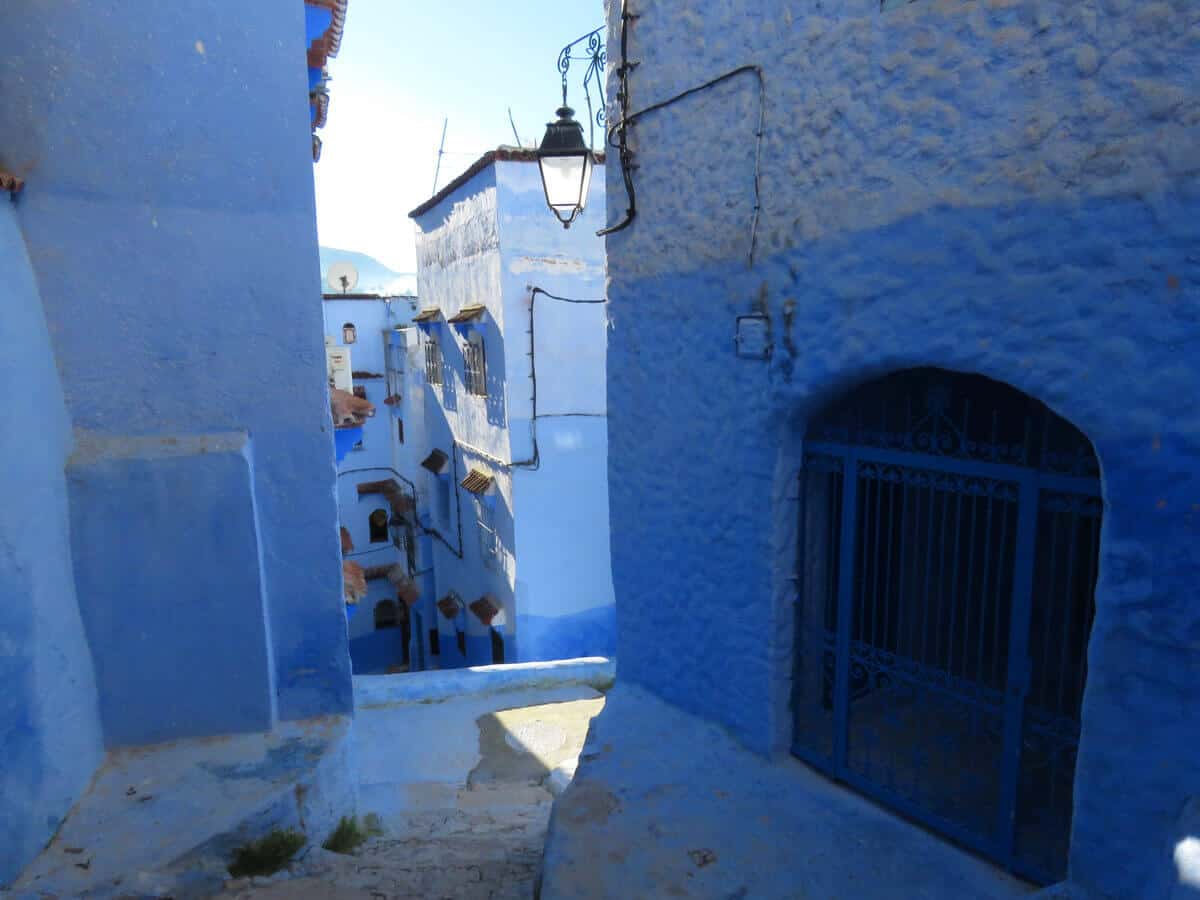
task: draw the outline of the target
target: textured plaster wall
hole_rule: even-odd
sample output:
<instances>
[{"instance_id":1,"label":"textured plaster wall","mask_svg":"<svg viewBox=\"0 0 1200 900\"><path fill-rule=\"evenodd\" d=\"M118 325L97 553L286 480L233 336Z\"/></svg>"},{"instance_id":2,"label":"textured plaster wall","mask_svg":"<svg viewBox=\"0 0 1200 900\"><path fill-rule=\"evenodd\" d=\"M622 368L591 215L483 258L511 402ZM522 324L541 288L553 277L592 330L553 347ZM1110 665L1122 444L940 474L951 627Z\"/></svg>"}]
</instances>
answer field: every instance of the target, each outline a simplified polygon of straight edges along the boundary
<instances>
[{"instance_id":1,"label":"textured plaster wall","mask_svg":"<svg viewBox=\"0 0 1200 900\"><path fill-rule=\"evenodd\" d=\"M18 225L15 207L0 196L0 347L0 384L6 398L6 425L0 429L0 480L6 500L0 513L0 682L4 687L0 708L0 742L5 758L0 770L0 886L6 885L48 840L89 781L103 753L92 660L82 629L72 573L64 464L72 446L72 436L35 279Z\"/></svg>"},{"instance_id":2,"label":"textured plaster wall","mask_svg":"<svg viewBox=\"0 0 1200 900\"><path fill-rule=\"evenodd\" d=\"M18 213L38 280L74 427L106 436L186 436L248 432L255 450L251 481L257 509L263 573L262 590L235 598L269 615L280 716L294 718L350 710L352 699L341 599L330 427L325 383L305 73L303 5L283 0L216 8L199 0L140 6L134 24L127 10L94 9L59 1L5 3L0 20L8 45L0 66L1 161L28 180ZM200 556L216 552L228 523L215 503L205 515L183 521L167 516L147 532L186 528ZM131 568L155 552L155 544L133 546L123 520L110 522L100 543L86 549L98 560L123 559ZM80 599L118 620L132 613L120 584ZM181 579L156 599L185 608L205 601L198 586ZM179 478L207 478L214 463L198 453Z\"/></svg>"},{"instance_id":3,"label":"textured plaster wall","mask_svg":"<svg viewBox=\"0 0 1200 900\"><path fill-rule=\"evenodd\" d=\"M608 238L611 330L609 337L610 494L621 675L725 725L756 750L780 750L787 745L795 502L793 487L804 424L813 411L864 378L908 366L935 365L999 378L1043 400L1089 435L1101 460L1106 514L1076 790L1071 877L1122 897L1163 897L1174 878L1175 842L1195 831L1184 810L1200 789L1200 721L1192 713L1200 671L1200 557L1200 353L1200 176L1200 9L1190 2L926 1L882 12L872 0L796 9L762 1L680 3L633 8L631 106L638 110L740 64L763 66L767 93L758 256L748 268L758 87L746 76L641 119L631 130L640 215L631 228ZM761 311L770 316L774 351L770 362L734 358L734 316ZM608 180L610 222L627 206L615 166Z\"/></svg>"}]
</instances>

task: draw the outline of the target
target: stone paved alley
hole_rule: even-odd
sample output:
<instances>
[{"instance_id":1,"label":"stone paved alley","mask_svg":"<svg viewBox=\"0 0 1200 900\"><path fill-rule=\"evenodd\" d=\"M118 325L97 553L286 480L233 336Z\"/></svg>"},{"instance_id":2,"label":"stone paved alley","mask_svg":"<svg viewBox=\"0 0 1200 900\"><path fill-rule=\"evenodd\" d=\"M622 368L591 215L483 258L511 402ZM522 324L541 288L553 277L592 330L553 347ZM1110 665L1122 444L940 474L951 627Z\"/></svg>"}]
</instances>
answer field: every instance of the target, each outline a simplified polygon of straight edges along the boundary
<instances>
[{"instance_id":1,"label":"stone paved alley","mask_svg":"<svg viewBox=\"0 0 1200 900\"><path fill-rule=\"evenodd\" d=\"M285 871L269 879L230 881L219 896L233 900L354 900L358 898L485 900L532 897L553 797L570 781L590 720L604 705L603 695L588 685L527 689L442 700L415 697L382 703L365 695L359 679L360 706L355 725L360 771L360 811L379 814L386 833L367 842L355 855L339 855L314 847Z\"/></svg>"}]
</instances>

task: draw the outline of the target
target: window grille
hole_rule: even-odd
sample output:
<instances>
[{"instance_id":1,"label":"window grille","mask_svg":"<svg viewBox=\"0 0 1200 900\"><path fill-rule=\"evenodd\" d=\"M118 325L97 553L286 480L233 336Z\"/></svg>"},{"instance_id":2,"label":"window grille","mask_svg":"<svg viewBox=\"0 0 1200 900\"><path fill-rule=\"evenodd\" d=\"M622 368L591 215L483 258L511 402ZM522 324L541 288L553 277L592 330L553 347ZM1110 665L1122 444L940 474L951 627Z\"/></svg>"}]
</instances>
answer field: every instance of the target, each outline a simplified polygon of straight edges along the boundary
<instances>
[{"instance_id":1,"label":"window grille","mask_svg":"<svg viewBox=\"0 0 1200 900\"><path fill-rule=\"evenodd\" d=\"M387 379L389 397L397 397L402 395L405 369L405 356L404 347L393 343L391 333L385 332L385 367Z\"/></svg>"},{"instance_id":2,"label":"window grille","mask_svg":"<svg viewBox=\"0 0 1200 900\"><path fill-rule=\"evenodd\" d=\"M477 396L487 396L486 371L486 361L483 341L480 337L472 336L468 341L464 349L465 377L467 392Z\"/></svg>"},{"instance_id":3,"label":"window grille","mask_svg":"<svg viewBox=\"0 0 1200 900\"><path fill-rule=\"evenodd\" d=\"M442 385L442 355L437 339L431 336L427 338L424 345L425 357L425 371L427 383L434 385Z\"/></svg>"},{"instance_id":4,"label":"window grille","mask_svg":"<svg viewBox=\"0 0 1200 900\"><path fill-rule=\"evenodd\" d=\"M500 543L496 529L494 506L480 497L476 497L476 508L478 529L480 545L480 557L486 568L499 572L501 555L500 550Z\"/></svg>"}]
</instances>

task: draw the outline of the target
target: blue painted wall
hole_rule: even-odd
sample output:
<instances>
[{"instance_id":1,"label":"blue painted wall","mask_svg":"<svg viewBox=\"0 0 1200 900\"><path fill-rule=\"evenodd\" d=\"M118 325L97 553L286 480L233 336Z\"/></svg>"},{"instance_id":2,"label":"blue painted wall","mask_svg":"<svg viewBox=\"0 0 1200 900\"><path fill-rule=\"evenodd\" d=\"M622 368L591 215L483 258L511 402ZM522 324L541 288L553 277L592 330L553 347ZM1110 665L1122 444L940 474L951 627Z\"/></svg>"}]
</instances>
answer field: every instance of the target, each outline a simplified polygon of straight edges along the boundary
<instances>
[{"instance_id":1,"label":"blue painted wall","mask_svg":"<svg viewBox=\"0 0 1200 900\"><path fill-rule=\"evenodd\" d=\"M747 62L765 66L767 102L757 254L749 266L758 93L753 77L741 78L639 121L633 132L640 215L631 228L609 237L609 470L621 677L647 686L674 703L723 723L756 750L782 752L788 744L796 474L805 422L814 411L865 378L920 364L986 374L1041 399L1088 434L1101 460L1106 511L1076 786L1071 878L1119 897L1164 897L1177 878L1171 853L1189 831L1184 808L1200 791L1200 719L1191 712L1200 698L1200 403L1200 165L1196 83L1198 10L1191 4L911 3L881 14L876 0L856 0L803 15L767 2L680 3L638 13L631 55L656 62L633 70L635 109ZM770 363L734 357L735 316L758 312L770 316L774 347ZM627 206L615 168L608 179L610 222Z\"/></svg>"},{"instance_id":2,"label":"blue painted wall","mask_svg":"<svg viewBox=\"0 0 1200 900\"><path fill-rule=\"evenodd\" d=\"M451 545L434 544L437 596L454 589L468 604L488 592L505 610L499 623L507 662L555 659L612 651L613 598L609 565L604 365L607 318L604 304L568 304L540 296L534 304L538 403L538 464L533 466L530 346L531 288L574 299L602 300L604 281L603 243L594 235L603 218L603 172L596 171L586 212L566 231L547 210L536 161L502 149L499 156L417 218L421 306L440 308L445 319L467 304L484 303L488 311L480 326L487 356L488 397L470 395L463 384L462 334L448 325L434 326L443 348L445 386L423 385L413 400L420 405L420 446L448 451L455 440L458 479L474 467L495 478L495 525L502 549L498 563L483 560L474 497L461 491L449 522L436 525ZM471 612L454 624L435 612L440 631L441 668L492 662L491 632ZM434 477L420 471L424 508L435 507L429 521L437 521ZM466 653L457 650L455 631L465 633Z\"/></svg>"},{"instance_id":3,"label":"blue painted wall","mask_svg":"<svg viewBox=\"0 0 1200 900\"><path fill-rule=\"evenodd\" d=\"M73 441L35 280L18 226L15 207L0 195L0 347L0 389L5 397L6 426L0 429L0 483L5 501L0 510L0 729L0 886L8 883L51 836L87 784L103 753L92 659L84 637L71 568L67 492L63 468Z\"/></svg>"},{"instance_id":4,"label":"blue painted wall","mask_svg":"<svg viewBox=\"0 0 1200 900\"><path fill-rule=\"evenodd\" d=\"M17 213L38 279L72 424L125 454L132 438L188 441L233 432L248 434L255 452L239 486L237 511L222 496L200 497L188 484L219 484L227 461L200 452L176 457L155 505L133 528L131 509L92 524L96 541L75 547L80 570L109 573L118 558L136 570L158 550L152 536L187 531L196 559L215 559L226 551L226 536L251 534L250 508L257 513L258 552L263 568L259 584L238 583L238 595L220 602L247 607L247 620L267 622L279 716L288 719L350 711L352 699L341 590L330 427L324 370L306 83L304 6L287 0L220 8L195 0L125 9L88 9L66 2L4 4L0 18L8 49L0 61L2 162L28 179ZM136 625L138 607L121 584L107 583L80 599L92 620ZM153 577L154 594L182 608L203 608L210 583ZM135 467L92 467L95 492L122 497L135 471L156 468L152 454ZM147 642L169 649L180 635L158 617L143 619ZM94 645L102 679L126 648ZM224 730L249 724L231 705ZM96 511L72 502L77 528ZM134 532L148 536L139 546L125 540ZM100 683L102 695L120 685Z\"/></svg>"},{"instance_id":5,"label":"blue painted wall","mask_svg":"<svg viewBox=\"0 0 1200 900\"><path fill-rule=\"evenodd\" d=\"M104 734L109 746L149 744L181 737L271 729L275 719L275 695L264 605L246 601L263 593L258 526L251 474L254 468L251 444L244 434L209 435L180 438L104 438L84 432L68 467L75 574L89 645L100 650L95 654ZM123 552L96 553L111 542L114 523L122 523L117 540ZM206 464L194 464L200 454Z\"/></svg>"},{"instance_id":6,"label":"blue painted wall","mask_svg":"<svg viewBox=\"0 0 1200 900\"><path fill-rule=\"evenodd\" d=\"M411 392L412 374L403 335L395 336L394 328L410 321L417 305L414 297L339 299L329 295L323 302L325 336L343 347L343 326L348 323L355 326L356 340L349 347L352 369L365 377L354 378L354 387L361 387L377 412L364 423L361 445L351 450L337 466L337 500L340 524L349 531L354 547L348 557L365 568L407 563L406 555L393 544L390 535L385 542L371 542L369 515L380 507L392 515L388 504L380 494L358 495L358 484L394 478L407 494L413 490L403 479L413 477L412 441L408 437L415 423L406 421L406 441L400 442L398 426L404 407L385 404L389 391L384 333L398 344L392 361L402 368L394 378L401 397ZM386 579L368 581L368 595L348 621L352 666L355 674L381 674L403 661L404 652L398 630L382 635L375 633L373 609L382 600L397 602L397 589ZM414 559L418 572L423 566L419 547ZM343 257L329 250L329 258L335 261ZM352 254L359 262L370 257ZM427 593L418 602L431 600ZM410 662L417 657L410 649Z\"/></svg>"}]
</instances>

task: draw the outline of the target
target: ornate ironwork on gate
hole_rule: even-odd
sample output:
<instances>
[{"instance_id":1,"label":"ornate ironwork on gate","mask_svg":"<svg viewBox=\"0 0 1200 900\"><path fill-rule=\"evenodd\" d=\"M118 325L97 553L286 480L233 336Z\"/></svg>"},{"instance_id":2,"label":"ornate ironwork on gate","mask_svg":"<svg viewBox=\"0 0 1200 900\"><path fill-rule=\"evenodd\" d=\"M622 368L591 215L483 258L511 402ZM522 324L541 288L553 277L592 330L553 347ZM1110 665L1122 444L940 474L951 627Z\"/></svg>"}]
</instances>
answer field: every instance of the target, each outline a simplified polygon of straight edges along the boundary
<instances>
[{"instance_id":1,"label":"ornate ironwork on gate","mask_svg":"<svg viewBox=\"0 0 1200 900\"><path fill-rule=\"evenodd\" d=\"M1093 616L1102 511L1098 463L1087 437L1035 399L988 378L916 368L869 383L814 420L806 436L801 480L801 535L794 698L794 752L826 773L1034 881L1051 882L1065 876L1087 645Z\"/></svg>"}]
</instances>

